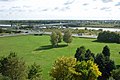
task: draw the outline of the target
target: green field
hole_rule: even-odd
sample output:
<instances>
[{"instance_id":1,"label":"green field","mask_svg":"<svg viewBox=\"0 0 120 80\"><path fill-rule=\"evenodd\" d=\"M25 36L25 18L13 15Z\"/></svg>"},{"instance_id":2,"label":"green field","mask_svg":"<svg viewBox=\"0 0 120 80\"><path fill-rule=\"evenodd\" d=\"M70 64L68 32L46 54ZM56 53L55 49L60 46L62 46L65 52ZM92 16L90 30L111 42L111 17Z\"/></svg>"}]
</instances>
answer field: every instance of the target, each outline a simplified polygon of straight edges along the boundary
<instances>
[{"instance_id":1,"label":"green field","mask_svg":"<svg viewBox=\"0 0 120 80\"><path fill-rule=\"evenodd\" d=\"M61 56L70 56L74 57L75 52L77 47L79 47L83 45L88 49L89 48L92 52L96 54L101 52L103 47L106 45L108 45L111 51L111 59L115 61L115 63L120 65L120 53L119 55L120 49L120 44L112 43L102 43L94 42L95 39L78 38L74 38L72 43L68 46L67 47L65 42L64 44L64 42L58 45L61 45L57 48L52 48L50 42L50 37L48 36L39 36L27 35L29 36L24 36L8 37L0 38L0 56L4 56L9 54L11 52L16 52L19 57L23 57L24 61L25 60L27 65L33 64L35 62L41 65L43 72L43 76L44 80L50 80L49 74L50 68L51 70L52 65L57 58Z\"/></svg>"}]
</instances>

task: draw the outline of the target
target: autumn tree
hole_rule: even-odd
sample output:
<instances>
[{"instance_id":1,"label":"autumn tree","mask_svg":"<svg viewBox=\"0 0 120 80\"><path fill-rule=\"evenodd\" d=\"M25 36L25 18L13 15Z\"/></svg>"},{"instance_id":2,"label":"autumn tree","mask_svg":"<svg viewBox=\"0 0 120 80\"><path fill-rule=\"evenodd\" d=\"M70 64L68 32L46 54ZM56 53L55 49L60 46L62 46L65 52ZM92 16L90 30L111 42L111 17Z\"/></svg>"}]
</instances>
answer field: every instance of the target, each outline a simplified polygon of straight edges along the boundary
<instances>
[{"instance_id":1,"label":"autumn tree","mask_svg":"<svg viewBox=\"0 0 120 80\"><path fill-rule=\"evenodd\" d=\"M99 70L98 66L92 61L88 60L89 61L85 61L79 62L79 61L77 62L75 58L71 58L67 57L69 58L65 57L60 57L62 58L58 58L55 62L52 69L51 68L50 76L55 80L96 80L99 75L100 77L101 73Z\"/></svg>"},{"instance_id":2,"label":"autumn tree","mask_svg":"<svg viewBox=\"0 0 120 80\"><path fill-rule=\"evenodd\" d=\"M70 80L69 77L69 68L71 68L75 66L76 64L76 59L74 58L64 57L60 57L62 58L58 58L53 65L53 68L51 69L50 76L55 80Z\"/></svg>"},{"instance_id":3,"label":"autumn tree","mask_svg":"<svg viewBox=\"0 0 120 80\"><path fill-rule=\"evenodd\" d=\"M69 42L70 44L72 41L72 34L70 30L65 30L63 37L63 41L67 43L67 46Z\"/></svg>"},{"instance_id":4,"label":"autumn tree","mask_svg":"<svg viewBox=\"0 0 120 80\"><path fill-rule=\"evenodd\" d=\"M72 75L71 74L72 78L71 80L95 80L100 76L101 76L102 73L99 71L98 65L93 62L94 61L89 60L86 62L87 61L83 61L79 62L79 60L76 65L74 65L76 66L70 69L71 72L70 72Z\"/></svg>"}]
</instances>

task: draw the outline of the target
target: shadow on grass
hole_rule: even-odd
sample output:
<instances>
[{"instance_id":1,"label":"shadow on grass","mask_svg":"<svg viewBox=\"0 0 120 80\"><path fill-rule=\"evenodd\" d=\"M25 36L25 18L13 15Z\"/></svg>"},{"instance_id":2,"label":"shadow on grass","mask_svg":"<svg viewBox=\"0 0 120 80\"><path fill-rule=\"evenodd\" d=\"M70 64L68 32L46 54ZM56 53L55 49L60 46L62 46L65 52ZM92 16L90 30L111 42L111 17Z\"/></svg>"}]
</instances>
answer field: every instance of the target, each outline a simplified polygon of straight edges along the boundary
<instances>
[{"instance_id":1,"label":"shadow on grass","mask_svg":"<svg viewBox=\"0 0 120 80\"><path fill-rule=\"evenodd\" d=\"M91 42L103 43L113 43L120 44L120 43L113 42L105 41L101 41L95 40Z\"/></svg>"},{"instance_id":2,"label":"shadow on grass","mask_svg":"<svg viewBox=\"0 0 120 80\"><path fill-rule=\"evenodd\" d=\"M60 48L68 46L64 44L60 45L56 46L58 47L54 47L51 45L40 46L40 47L34 50L34 51L45 50L51 49L54 48Z\"/></svg>"}]
</instances>

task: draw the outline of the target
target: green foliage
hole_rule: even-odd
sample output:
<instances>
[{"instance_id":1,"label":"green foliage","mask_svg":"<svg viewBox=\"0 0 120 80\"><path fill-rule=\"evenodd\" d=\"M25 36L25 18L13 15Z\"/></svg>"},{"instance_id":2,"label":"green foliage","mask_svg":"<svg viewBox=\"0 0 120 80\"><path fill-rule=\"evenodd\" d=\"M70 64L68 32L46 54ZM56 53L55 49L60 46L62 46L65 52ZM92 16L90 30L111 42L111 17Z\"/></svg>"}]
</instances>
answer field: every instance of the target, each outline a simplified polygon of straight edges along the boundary
<instances>
[{"instance_id":1,"label":"green foliage","mask_svg":"<svg viewBox=\"0 0 120 80\"><path fill-rule=\"evenodd\" d=\"M58 30L55 31L58 37L58 42L59 44L62 40L62 33Z\"/></svg>"},{"instance_id":2,"label":"green foliage","mask_svg":"<svg viewBox=\"0 0 120 80\"><path fill-rule=\"evenodd\" d=\"M87 51L86 49L85 57L85 61L92 60L93 62L95 57L94 53L91 52L89 48Z\"/></svg>"},{"instance_id":3,"label":"green foliage","mask_svg":"<svg viewBox=\"0 0 120 80\"><path fill-rule=\"evenodd\" d=\"M10 53L10 55L6 57L3 57L0 61L0 72L3 76L8 77L12 80L26 80L27 74L26 73L26 69L25 62L20 59L19 59L15 53Z\"/></svg>"},{"instance_id":4,"label":"green foliage","mask_svg":"<svg viewBox=\"0 0 120 80\"><path fill-rule=\"evenodd\" d=\"M62 39L62 33L60 31L56 30L57 31L53 31L50 37L51 37L51 40L50 40L53 46L53 47L57 47L58 45L58 43L60 43Z\"/></svg>"},{"instance_id":5,"label":"green foliage","mask_svg":"<svg viewBox=\"0 0 120 80\"><path fill-rule=\"evenodd\" d=\"M38 65L35 63L29 67L28 74L28 79L33 80L42 80L42 76L41 72L42 72L40 65Z\"/></svg>"},{"instance_id":6,"label":"green foliage","mask_svg":"<svg viewBox=\"0 0 120 80\"><path fill-rule=\"evenodd\" d=\"M115 70L115 65L114 61L110 60L110 58L110 54L108 54L108 52L111 53L109 52L108 47L105 46L103 50L103 53L99 54L96 55L96 57L95 61L97 64L99 68L102 73L102 77L101 75L98 79L101 80L105 80L109 79L110 75L111 77L111 72L114 68ZM108 57L107 55L108 55L109 55ZM107 49L107 50L106 51L106 49Z\"/></svg>"},{"instance_id":7,"label":"green foliage","mask_svg":"<svg viewBox=\"0 0 120 80\"><path fill-rule=\"evenodd\" d=\"M53 31L50 37L52 38L50 40L53 47L56 47L58 43L58 37L56 33L54 32Z\"/></svg>"},{"instance_id":8,"label":"green foliage","mask_svg":"<svg viewBox=\"0 0 120 80\"><path fill-rule=\"evenodd\" d=\"M110 54L110 50L108 46L106 45L103 49L102 53L105 54L103 55L107 57L108 56L109 58Z\"/></svg>"},{"instance_id":9,"label":"green foliage","mask_svg":"<svg viewBox=\"0 0 120 80\"><path fill-rule=\"evenodd\" d=\"M119 69L113 70L112 73L112 77L116 80L120 80L120 67Z\"/></svg>"},{"instance_id":10,"label":"green foliage","mask_svg":"<svg viewBox=\"0 0 120 80\"><path fill-rule=\"evenodd\" d=\"M81 61L85 59L85 54L86 50L84 46L79 47L81 48L77 48L76 52L75 57L77 60L77 61Z\"/></svg>"},{"instance_id":11,"label":"green foliage","mask_svg":"<svg viewBox=\"0 0 120 80\"><path fill-rule=\"evenodd\" d=\"M79 28L78 33L85 33L85 30L84 29L80 29Z\"/></svg>"},{"instance_id":12,"label":"green foliage","mask_svg":"<svg viewBox=\"0 0 120 80\"><path fill-rule=\"evenodd\" d=\"M12 31L8 29L4 29L0 28L0 33L11 33Z\"/></svg>"},{"instance_id":13,"label":"green foliage","mask_svg":"<svg viewBox=\"0 0 120 80\"><path fill-rule=\"evenodd\" d=\"M11 80L9 77L5 76L4 77L1 73L0 76L0 80Z\"/></svg>"},{"instance_id":14,"label":"green foliage","mask_svg":"<svg viewBox=\"0 0 120 80\"><path fill-rule=\"evenodd\" d=\"M99 33L98 37L97 38L98 41L107 42L111 42L120 43L120 34L118 33L106 31Z\"/></svg>"},{"instance_id":15,"label":"green foliage","mask_svg":"<svg viewBox=\"0 0 120 80\"><path fill-rule=\"evenodd\" d=\"M71 43L72 41L72 34L70 30L65 30L63 38L63 41L67 43Z\"/></svg>"},{"instance_id":16,"label":"green foliage","mask_svg":"<svg viewBox=\"0 0 120 80\"><path fill-rule=\"evenodd\" d=\"M98 68L98 67L94 62L89 60L86 62L87 61L77 62L75 58L71 58L67 57L69 58L65 57L60 57L62 58L57 59L54 64L50 74L54 80L96 80L99 75L100 77L101 73Z\"/></svg>"},{"instance_id":17,"label":"green foliage","mask_svg":"<svg viewBox=\"0 0 120 80\"><path fill-rule=\"evenodd\" d=\"M72 80L96 80L98 76L101 76L101 72L100 72L98 67L93 61L89 60L86 62L87 61L77 62L76 66L72 69L70 70L72 74L71 77L72 75Z\"/></svg>"},{"instance_id":18,"label":"green foliage","mask_svg":"<svg viewBox=\"0 0 120 80\"><path fill-rule=\"evenodd\" d=\"M86 60L84 61L90 60L94 60L94 54L90 52L92 51L88 50L90 49L86 50L84 46L79 47L81 48L77 48L75 55L75 57L77 60L78 61L83 61Z\"/></svg>"}]
</instances>

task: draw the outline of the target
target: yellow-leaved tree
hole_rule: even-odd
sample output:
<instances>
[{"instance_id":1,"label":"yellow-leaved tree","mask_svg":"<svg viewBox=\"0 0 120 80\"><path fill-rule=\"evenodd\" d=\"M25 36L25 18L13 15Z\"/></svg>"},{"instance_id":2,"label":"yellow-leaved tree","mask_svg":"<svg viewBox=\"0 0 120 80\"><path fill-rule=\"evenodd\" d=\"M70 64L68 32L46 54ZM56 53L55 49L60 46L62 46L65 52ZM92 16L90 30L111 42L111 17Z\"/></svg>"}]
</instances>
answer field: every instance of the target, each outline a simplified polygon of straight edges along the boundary
<instances>
[{"instance_id":1,"label":"yellow-leaved tree","mask_svg":"<svg viewBox=\"0 0 120 80\"><path fill-rule=\"evenodd\" d=\"M55 80L96 80L98 76L101 76L101 72L100 72L98 67L97 64L96 64L92 61L91 60L79 62L79 61L77 62L75 58L65 57L60 57L62 58L58 58L55 62L52 69L51 68L50 76Z\"/></svg>"},{"instance_id":2,"label":"yellow-leaved tree","mask_svg":"<svg viewBox=\"0 0 120 80\"><path fill-rule=\"evenodd\" d=\"M69 68L73 68L76 64L76 59L75 58L65 57L60 57L62 58L58 58L55 62L51 70L50 75L50 77L51 75L53 79L58 80L69 80L69 75L70 71L69 73Z\"/></svg>"}]
</instances>

